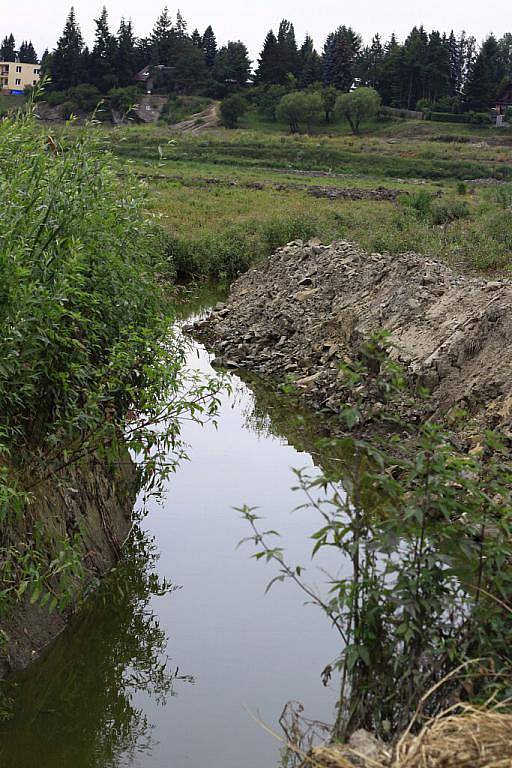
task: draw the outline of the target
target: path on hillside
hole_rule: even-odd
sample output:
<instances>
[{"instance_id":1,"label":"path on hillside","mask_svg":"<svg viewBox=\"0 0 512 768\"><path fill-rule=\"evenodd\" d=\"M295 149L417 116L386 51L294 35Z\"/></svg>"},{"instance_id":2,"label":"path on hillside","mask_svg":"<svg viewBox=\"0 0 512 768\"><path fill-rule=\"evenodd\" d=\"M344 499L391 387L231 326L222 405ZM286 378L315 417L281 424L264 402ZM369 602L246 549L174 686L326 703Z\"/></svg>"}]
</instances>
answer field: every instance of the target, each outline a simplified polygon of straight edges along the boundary
<instances>
[{"instance_id":1,"label":"path on hillside","mask_svg":"<svg viewBox=\"0 0 512 768\"><path fill-rule=\"evenodd\" d=\"M188 119L175 124L171 126L171 131L185 133L198 134L203 132L220 126L219 103L214 101L207 109L194 114Z\"/></svg>"}]
</instances>

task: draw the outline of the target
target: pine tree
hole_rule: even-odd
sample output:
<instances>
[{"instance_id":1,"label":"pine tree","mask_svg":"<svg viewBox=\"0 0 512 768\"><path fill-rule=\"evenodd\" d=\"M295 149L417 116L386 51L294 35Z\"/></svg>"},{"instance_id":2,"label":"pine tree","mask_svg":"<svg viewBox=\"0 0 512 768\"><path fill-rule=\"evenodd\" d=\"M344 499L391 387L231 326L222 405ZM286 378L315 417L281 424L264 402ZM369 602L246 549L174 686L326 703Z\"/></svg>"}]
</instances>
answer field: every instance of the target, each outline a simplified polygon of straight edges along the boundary
<instances>
[{"instance_id":1,"label":"pine tree","mask_svg":"<svg viewBox=\"0 0 512 768\"><path fill-rule=\"evenodd\" d=\"M313 49L306 59L302 69L299 84L301 88L307 88L314 84L322 81L322 76L323 72L322 61L317 51Z\"/></svg>"},{"instance_id":2,"label":"pine tree","mask_svg":"<svg viewBox=\"0 0 512 768\"><path fill-rule=\"evenodd\" d=\"M16 50L15 39L12 33L5 37L0 48L0 60L8 62L14 62L16 58Z\"/></svg>"},{"instance_id":3,"label":"pine tree","mask_svg":"<svg viewBox=\"0 0 512 768\"><path fill-rule=\"evenodd\" d=\"M499 63L502 73L502 77L508 80L512 78L512 33L505 33L498 42L499 55Z\"/></svg>"},{"instance_id":4,"label":"pine tree","mask_svg":"<svg viewBox=\"0 0 512 768\"><path fill-rule=\"evenodd\" d=\"M414 27L405 42L403 49L403 55L404 73L406 80L406 96L404 106L408 109L413 109L417 101L422 98L428 98L428 79L425 65L428 59L428 37L423 27L418 28Z\"/></svg>"},{"instance_id":5,"label":"pine tree","mask_svg":"<svg viewBox=\"0 0 512 768\"><path fill-rule=\"evenodd\" d=\"M380 86L380 93L385 104L395 107L404 107L404 51L403 46L399 44L394 33L384 47L384 55L381 69Z\"/></svg>"},{"instance_id":6,"label":"pine tree","mask_svg":"<svg viewBox=\"0 0 512 768\"><path fill-rule=\"evenodd\" d=\"M186 36L187 32L187 24L179 9L176 16L176 22L174 30L176 37L182 37Z\"/></svg>"},{"instance_id":7,"label":"pine tree","mask_svg":"<svg viewBox=\"0 0 512 768\"><path fill-rule=\"evenodd\" d=\"M38 63L37 55L33 45L31 41L23 41L20 47L19 53L18 55L20 62L27 63Z\"/></svg>"},{"instance_id":8,"label":"pine tree","mask_svg":"<svg viewBox=\"0 0 512 768\"><path fill-rule=\"evenodd\" d=\"M500 64L498 43L492 34L484 42L476 58L468 79L465 97L466 102L470 109L481 111L488 109L495 99L502 77L503 71Z\"/></svg>"},{"instance_id":9,"label":"pine tree","mask_svg":"<svg viewBox=\"0 0 512 768\"><path fill-rule=\"evenodd\" d=\"M132 84L133 78L137 71L137 42L134 35L131 21L126 22L123 18L121 21L117 36L115 67L118 82L121 87L125 87Z\"/></svg>"},{"instance_id":10,"label":"pine tree","mask_svg":"<svg viewBox=\"0 0 512 768\"><path fill-rule=\"evenodd\" d=\"M282 84L281 79L282 75L279 57L279 49L277 39L273 31L272 29L267 33L258 62L258 67L255 74L255 79L258 84Z\"/></svg>"},{"instance_id":11,"label":"pine tree","mask_svg":"<svg viewBox=\"0 0 512 768\"><path fill-rule=\"evenodd\" d=\"M286 82L287 77L290 73L295 77L300 76L300 59L293 24L284 18L280 24L277 39L279 63L280 74L281 80L275 82Z\"/></svg>"},{"instance_id":12,"label":"pine tree","mask_svg":"<svg viewBox=\"0 0 512 768\"><path fill-rule=\"evenodd\" d=\"M214 74L215 78L219 83L223 83L233 87L243 87L249 78L251 64L245 44L240 41L231 41L225 46L219 49L216 62L214 68Z\"/></svg>"},{"instance_id":13,"label":"pine tree","mask_svg":"<svg viewBox=\"0 0 512 768\"><path fill-rule=\"evenodd\" d=\"M432 31L429 36L426 62L424 68L424 91L423 95L435 104L442 97L450 95L450 50L446 36L442 36L438 31Z\"/></svg>"},{"instance_id":14,"label":"pine tree","mask_svg":"<svg viewBox=\"0 0 512 768\"><path fill-rule=\"evenodd\" d=\"M108 22L108 15L106 7L104 6L99 18L95 20L96 29L94 46L91 53L89 78L91 83L95 85L102 93L107 93L110 88L115 87L118 83L116 72L117 54L117 40L110 32Z\"/></svg>"},{"instance_id":15,"label":"pine tree","mask_svg":"<svg viewBox=\"0 0 512 768\"><path fill-rule=\"evenodd\" d=\"M192 38L184 35L176 37L173 50L173 62L170 76L172 88L180 92L189 92L201 85L207 80L207 69L204 60L204 55L202 49L193 43Z\"/></svg>"},{"instance_id":16,"label":"pine tree","mask_svg":"<svg viewBox=\"0 0 512 768\"><path fill-rule=\"evenodd\" d=\"M217 44L214 32L211 26L208 26L203 34L202 43L202 48L204 52L204 60L207 67L211 68L214 66L217 54Z\"/></svg>"},{"instance_id":17,"label":"pine tree","mask_svg":"<svg viewBox=\"0 0 512 768\"><path fill-rule=\"evenodd\" d=\"M329 86L331 85L342 91L349 91L353 85L356 73L356 66L361 46L361 38L349 27L341 26L333 33L329 34L324 45L323 62L323 77L324 85Z\"/></svg>"},{"instance_id":18,"label":"pine tree","mask_svg":"<svg viewBox=\"0 0 512 768\"><path fill-rule=\"evenodd\" d=\"M384 58L384 50L379 36L377 33L373 38L370 46L365 47L360 55L357 68L357 78L360 85L373 88L378 90L380 86L381 71Z\"/></svg>"},{"instance_id":19,"label":"pine tree","mask_svg":"<svg viewBox=\"0 0 512 768\"><path fill-rule=\"evenodd\" d=\"M463 46L464 72L464 89L467 85L468 80L476 59L477 53L477 42L475 36L470 36L464 39Z\"/></svg>"},{"instance_id":20,"label":"pine tree","mask_svg":"<svg viewBox=\"0 0 512 768\"><path fill-rule=\"evenodd\" d=\"M455 96L461 93L463 84L463 56L460 41L457 39L453 30L451 30L447 43L449 54L449 77L450 95Z\"/></svg>"},{"instance_id":21,"label":"pine tree","mask_svg":"<svg viewBox=\"0 0 512 768\"><path fill-rule=\"evenodd\" d=\"M43 79L51 76L51 66L53 57L51 53L46 48L41 58L41 78Z\"/></svg>"},{"instance_id":22,"label":"pine tree","mask_svg":"<svg viewBox=\"0 0 512 768\"><path fill-rule=\"evenodd\" d=\"M191 40L194 46L202 50L202 37L197 28L195 28L192 33L191 38Z\"/></svg>"},{"instance_id":23,"label":"pine tree","mask_svg":"<svg viewBox=\"0 0 512 768\"><path fill-rule=\"evenodd\" d=\"M151 44L151 58L153 64L169 66L172 62L172 58L174 38L174 30L171 18L166 6L160 15L157 19L150 38Z\"/></svg>"},{"instance_id":24,"label":"pine tree","mask_svg":"<svg viewBox=\"0 0 512 768\"><path fill-rule=\"evenodd\" d=\"M51 69L52 79L52 87L56 90L66 90L70 87L82 83L84 74L83 39L75 15L74 8L72 7L66 21L63 32L53 53Z\"/></svg>"}]
</instances>

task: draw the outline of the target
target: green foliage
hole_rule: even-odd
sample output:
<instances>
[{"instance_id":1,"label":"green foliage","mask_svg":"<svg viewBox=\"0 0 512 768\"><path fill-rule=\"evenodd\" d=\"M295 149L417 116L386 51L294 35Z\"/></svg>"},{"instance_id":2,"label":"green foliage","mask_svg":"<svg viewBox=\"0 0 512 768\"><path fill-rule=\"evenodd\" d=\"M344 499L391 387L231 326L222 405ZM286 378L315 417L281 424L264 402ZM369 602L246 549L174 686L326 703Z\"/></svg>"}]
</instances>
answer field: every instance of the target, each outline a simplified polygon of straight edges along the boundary
<instances>
[{"instance_id":1,"label":"green foliage","mask_svg":"<svg viewBox=\"0 0 512 768\"><path fill-rule=\"evenodd\" d=\"M298 472L298 489L306 496L303 506L317 512L321 527L312 534L312 556L326 549L339 555L338 575L330 577L326 594L309 585L303 566L288 562L282 545L274 546L275 531L262 530L258 516L248 506L240 510L253 531L249 537L256 549L255 557L277 565L277 574L271 582L291 580L323 611L340 637L340 653L334 664L341 671L341 693L335 735L342 739L361 726L387 739L404 730L421 699L421 714L434 714L444 709L447 696L474 699L494 693L497 698L507 698L511 671L509 637L512 626L512 578L508 568L510 523L512 519L511 472L508 452L499 436L489 432L482 440L481 452L468 455L457 448L450 435L432 422L418 426L397 420L401 398L406 396L404 372L388 359L389 345L386 334L379 333L366 343L360 362L350 368L351 386L361 390L380 382L385 389L384 418L395 424L395 435L387 440L378 436L365 441L349 438L329 445L351 459L344 461L342 485L335 475ZM432 696L425 696L435 686Z\"/></svg>"},{"instance_id":2,"label":"green foliage","mask_svg":"<svg viewBox=\"0 0 512 768\"><path fill-rule=\"evenodd\" d=\"M354 134L359 134L361 122L377 115L381 104L381 99L378 93L372 88L368 88L360 87L349 93L340 94L336 101L336 112L337 116L345 118L349 123Z\"/></svg>"},{"instance_id":3,"label":"green foliage","mask_svg":"<svg viewBox=\"0 0 512 768\"><path fill-rule=\"evenodd\" d=\"M244 225L231 224L218 233L207 229L199 234L170 236L168 242L168 256L179 277L185 278L205 276L230 281L246 270L257 260L270 255L293 239L309 239L318 233L319 222L315 221L314 217L306 218L294 216L267 219L264 223Z\"/></svg>"},{"instance_id":4,"label":"green foliage","mask_svg":"<svg viewBox=\"0 0 512 768\"><path fill-rule=\"evenodd\" d=\"M287 93L286 86L273 84L267 87L262 88L260 92L256 95L257 110L267 118L275 122L277 119L277 109L280 102L283 97Z\"/></svg>"},{"instance_id":5,"label":"green foliage","mask_svg":"<svg viewBox=\"0 0 512 768\"><path fill-rule=\"evenodd\" d=\"M469 217L470 213L470 209L467 202L450 198L451 199L436 198L424 190L420 190L419 192L403 199L403 204L413 209L419 219L426 221L434 225L446 224L461 219ZM465 194L465 184L458 190L459 194Z\"/></svg>"},{"instance_id":6,"label":"green foliage","mask_svg":"<svg viewBox=\"0 0 512 768\"><path fill-rule=\"evenodd\" d=\"M299 133L301 125L305 125L309 131L311 124L317 119L322 107L322 99L319 93L301 92L294 92L284 95L279 103L276 112L277 119L288 124L291 133Z\"/></svg>"},{"instance_id":7,"label":"green foliage","mask_svg":"<svg viewBox=\"0 0 512 768\"><path fill-rule=\"evenodd\" d=\"M31 113L0 123L0 191L11 203L0 220L0 578L0 614L10 599L21 599L26 590L33 601L52 604L50 593L58 596L59 607L69 600L69 592L80 575L79 536L72 532L61 541L52 533L50 521L23 514L27 503L35 503L46 482L66 483L66 469L96 456L106 463L119 460L121 435L139 458L141 480L148 492L158 492L162 481L183 453L179 440L179 417L186 412L197 421L216 410L216 384L200 388L181 379L182 349L169 335L170 304L160 275L166 271L161 230L143 215L145 200L142 187L128 175L120 179L93 128L62 135L58 142L38 131Z\"/></svg>"},{"instance_id":8,"label":"green foliage","mask_svg":"<svg viewBox=\"0 0 512 768\"><path fill-rule=\"evenodd\" d=\"M161 114L161 119L171 125L189 119L194 115L205 110L212 102L209 98L194 96L172 96L166 103Z\"/></svg>"},{"instance_id":9,"label":"green foliage","mask_svg":"<svg viewBox=\"0 0 512 768\"><path fill-rule=\"evenodd\" d=\"M334 112L338 95L338 91L333 86L329 86L321 91L323 106L325 117L325 121L329 123Z\"/></svg>"},{"instance_id":10,"label":"green foliage","mask_svg":"<svg viewBox=\"0 0 512 768\"><path fill-rule=\"evenodd\" d=\"M111 107L118 112L124 115L130 112L130 111L138 102L140 98L140 90L135 86L129 86L125 87L118 87L110 89L108 93L108 101Z\"/></svg>"},{"instance_id":11,"label":"green foliage","mask_svg":"<svg viewBox=\"0 0 512 768\"><path fill-rule=\"evenodd\" d=\"M221 102L220 108L220 112L223 124L227 127L234 128L237 126L239 120L247 110L247 102L240 94L234 94L227 97Z\"/></svg>"},{"instance_id":12,"label":"green foliage","mask_svg":"<svg viewBox=\"0 0 512 768\"><path fill-rule=\"evenodd\" d=\"M463 124L465 123L475 125L487 125L491 123L491 117L489 112L470 112L472 111L460 114L437 112L431 112L429 115L429 119L435 122L458 123Z\"/></svg>"}]
</instances>

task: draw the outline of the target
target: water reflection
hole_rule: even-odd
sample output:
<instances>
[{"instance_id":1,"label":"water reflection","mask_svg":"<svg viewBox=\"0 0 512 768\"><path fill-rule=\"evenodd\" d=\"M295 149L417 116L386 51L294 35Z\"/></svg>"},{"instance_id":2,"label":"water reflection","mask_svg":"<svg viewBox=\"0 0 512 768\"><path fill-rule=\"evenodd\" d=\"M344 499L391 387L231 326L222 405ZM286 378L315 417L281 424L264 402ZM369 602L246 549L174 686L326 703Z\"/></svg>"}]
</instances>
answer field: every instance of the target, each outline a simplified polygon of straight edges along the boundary
<instances>
[{"instance_id":1,"label":"water reflection","mask_svg":"<svg viewBox=\"0 0 512 768\"><path fill-rule=\"evenodd\" d=\"M235 376L232 396L224 395L217 426L184 423L183 438L190 447L191 462L184 462L169 483L169 493L162 506L152 501L148 516L140 523L146 537L137 532L124 562L47 653L5 691L13 700L13 719L0 725L0 768L179 768L207 765L217 768L259 768L277 764L280 746L251 719L244 706L278 729L278 718L288 698L304 700L313 716L330 721L338 690L321 686L320 670L338 654L338 643L320 611L307 607L292 585L284 585L265 596L265 588L273 573L250 560L250 552L235 547L247 533L246 524L232 508L245 502L259 506L286 537L286 544L299 563L310 559L310 536L316 522L304 512L290 514L300 500L290 489L297 481L291 467L314 467L308 451L314 431L307 429L308 438L292 430L288 400L258 392L256 396ZM224 299L224 293L208 286L186 298L177 315L181 321ZM201 345L190 345L189 365L211 376L210 357ZM168 587L158 580L164 572L184 589L161 595ZM268 405L272 411L273 428L264 413ZM158 546L159 564L153 544L153 535Z\"/></svg>"},{"instance_id":2,"label":"water reflection","mask_svg":"<svg viewBox=\"0 0 512 768\"><path fill-rule=\"evenodd\" d=\"M152 748L154 741L151 724L146 713L133 702L134 691L145 691L162 707L180 686L194 682L176 670L177 663L167 657L168 639L149 603L150 596L173 592L173 587L159 579L155 570L157 555L153 541L136 527L126 549L124 559L67 630L26 673L17 677L3 692L12 703L12 718L0 726L0 763L3 768L35 768L56 768L67 765L76 768L115 768L132 764L136 756Z\"/></svg>"}]
</instances>

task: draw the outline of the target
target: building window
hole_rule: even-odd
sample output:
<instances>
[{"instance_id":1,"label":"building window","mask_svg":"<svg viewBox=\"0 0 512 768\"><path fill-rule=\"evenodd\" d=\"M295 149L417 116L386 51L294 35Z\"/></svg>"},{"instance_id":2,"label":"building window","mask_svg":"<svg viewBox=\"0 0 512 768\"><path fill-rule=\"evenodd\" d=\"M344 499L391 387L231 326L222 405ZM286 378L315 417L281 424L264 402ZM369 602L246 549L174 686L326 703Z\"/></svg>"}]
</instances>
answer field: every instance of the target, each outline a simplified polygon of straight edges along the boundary
<instances>
[{"instance_id":1,"label":"building window","mask_svg":"<svg viewBox=\"0 0 512 768\"><path fill-rule=\"evenodd\" d=\"M21 79L17 78L15 81L15 83L17 86L21 85Z\"/></svg>"},{"instance_id":2,"label":"building window","mask_svg":"<svg viewBox=\"0 0 512 768\"><path fill-rule=\"evenodd\" d=\"M35 75L39 75L40 73L40 69L34 69L34 73Z\"/></svg>"},{"instance_id":3,"label":"building window","mask_svg":"<svg viewBox=\"0 0 512 768\"><path fill-rule=\"evenodd\" d=\"M21 66L17 66L16 68L16 72L19 73L23 72L22 71L22 67Z\"/></svg>"},{"instance_id":4,"label":"building window","mask_svg":"<svg viewBox=\"0 0 512 768\"><path fill-rule=\"evenodd\" d=\"M35 87L38 83L38 82L37 80L33 80L33 84Z\"/></svg>"}]
</instances>

